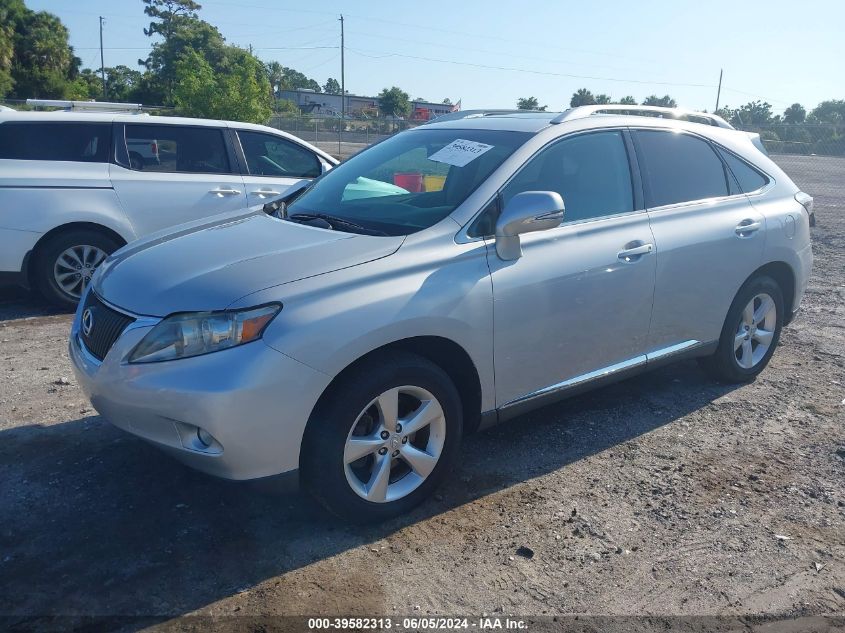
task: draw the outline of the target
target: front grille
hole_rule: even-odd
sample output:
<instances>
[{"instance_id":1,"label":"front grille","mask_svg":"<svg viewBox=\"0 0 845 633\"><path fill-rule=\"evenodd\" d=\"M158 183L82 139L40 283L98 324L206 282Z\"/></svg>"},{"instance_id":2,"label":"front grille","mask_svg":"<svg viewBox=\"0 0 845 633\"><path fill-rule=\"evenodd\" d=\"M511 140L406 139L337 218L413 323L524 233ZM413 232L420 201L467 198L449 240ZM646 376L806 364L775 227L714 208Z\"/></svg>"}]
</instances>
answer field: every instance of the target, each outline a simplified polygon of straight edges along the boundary
<instances>
[{"instance_id":1,"label":"front grille","mask_svg":"<svg viewBox=\"0 0 845 633\"><path fill-rule=\"evenodd\" d=\"M107 306L91 291L87 295L83 308L79 334L82 342L90 353L98 359L102 361L116 340L126 328L134 319Z\"/></svg>"}]
</instances>

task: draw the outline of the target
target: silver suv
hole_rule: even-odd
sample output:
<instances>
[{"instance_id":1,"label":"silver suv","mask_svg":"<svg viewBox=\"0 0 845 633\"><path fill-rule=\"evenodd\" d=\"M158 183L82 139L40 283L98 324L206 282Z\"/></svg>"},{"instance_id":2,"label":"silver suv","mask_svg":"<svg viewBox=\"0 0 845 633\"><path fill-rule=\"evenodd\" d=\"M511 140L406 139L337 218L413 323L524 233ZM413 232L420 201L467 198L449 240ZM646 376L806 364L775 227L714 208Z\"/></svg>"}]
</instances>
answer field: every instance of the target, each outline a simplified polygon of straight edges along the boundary
<instances>
[{"instance_id":1,"label":"silver suv","mask_svg":"<svg viewBox=\"0 0 845 633\"><path fill-rule=\"evenodd\" d=\"M461 436L572 394L671 361L696 356L717 379L734 382L751 380L765 368L777 345L780 332L798 310L812 265L809 226L812 202L757 146L755 138L722 125L574 109L560 114L538 113L477 115L424 125L369 148L273 206L277 210L196 223L128 245L106 260L79 306L70 337L70 353L80 384L103 417L201 470L234 480L293 474L332 511L355 520L379 519L405 512L430 494L457 458Z\"/></svg>"}]
</instances>

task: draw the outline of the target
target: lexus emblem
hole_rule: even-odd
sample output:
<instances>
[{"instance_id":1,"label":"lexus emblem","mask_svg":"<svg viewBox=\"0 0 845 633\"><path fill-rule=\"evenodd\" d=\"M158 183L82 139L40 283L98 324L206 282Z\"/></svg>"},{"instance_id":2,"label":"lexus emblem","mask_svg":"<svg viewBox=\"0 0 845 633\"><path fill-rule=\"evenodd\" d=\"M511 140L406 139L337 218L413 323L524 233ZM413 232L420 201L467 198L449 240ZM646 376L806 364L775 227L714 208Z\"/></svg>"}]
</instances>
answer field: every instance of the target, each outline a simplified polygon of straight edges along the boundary
<instances>
[{"instance_id":1,"label":"lexus emblem","mask_svg":"<svg viewBox=\"0 0 845 633\"><path fill-rule=\"evenodd\" d=\"M86 308L83 313L81 321L82 325L82 329L85 336L90 336L93 329L94 321L93 313L90 308Z\"/></svg>"}]
</instances>

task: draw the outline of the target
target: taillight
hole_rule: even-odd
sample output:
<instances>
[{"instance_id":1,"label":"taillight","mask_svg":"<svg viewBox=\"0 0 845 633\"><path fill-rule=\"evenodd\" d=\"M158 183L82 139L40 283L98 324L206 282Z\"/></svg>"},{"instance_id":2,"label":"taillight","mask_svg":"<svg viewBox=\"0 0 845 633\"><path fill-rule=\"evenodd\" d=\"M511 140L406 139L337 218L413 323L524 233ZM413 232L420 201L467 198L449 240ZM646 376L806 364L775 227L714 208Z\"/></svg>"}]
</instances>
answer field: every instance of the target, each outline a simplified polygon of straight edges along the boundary
<instances>
[{"instance_id":1,"label":"taillight","mask_svg":"<svg viewBox=\"0 0 845 633\"><path fill-rule=\"evenodd\" d=\"M812 196L800 191L793 196L797 202L804 208L808 215L810 226L815 226L816 224L814 212L814 200Z\"/></svg>"}]
</instances>

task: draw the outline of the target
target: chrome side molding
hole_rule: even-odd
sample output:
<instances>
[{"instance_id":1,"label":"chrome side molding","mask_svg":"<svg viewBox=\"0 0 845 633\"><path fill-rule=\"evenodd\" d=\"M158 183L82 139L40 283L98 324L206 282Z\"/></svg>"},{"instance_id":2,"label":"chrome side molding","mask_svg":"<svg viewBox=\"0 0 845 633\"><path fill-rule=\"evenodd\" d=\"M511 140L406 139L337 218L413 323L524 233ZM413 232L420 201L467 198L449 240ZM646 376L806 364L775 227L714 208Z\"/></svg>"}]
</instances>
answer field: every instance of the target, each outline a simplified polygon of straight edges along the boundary
<instances>
[{"instance_id":1,"label":"chrome side molding","mask_svg":"<svg viewBox=\"0 0 845 633\"><path fill-rule=\"evenodd\" d=\"M512 400L504 404L499 408L504 409L559 392L564 391L594 380L607 377L634 368L645 365L647 359L645 354L604 368L593 371L562 381L525 395Z\"/></svg>"},{"instance_id":2,"label":"chrome side molding","mask_svg":"<svg viewBox=\"0 0 845 633\"><path fill-rule=\"evenodd\" d=\"M521 405L537 399L565 392L593 381L611 377L634 369L641 368L652 362L669 358L693 350L704 345L698 340L688 340L669 346L599 369L556 383L506 402L499 409L504 410L517 405Z\"/></svg>"}]
</instances>

